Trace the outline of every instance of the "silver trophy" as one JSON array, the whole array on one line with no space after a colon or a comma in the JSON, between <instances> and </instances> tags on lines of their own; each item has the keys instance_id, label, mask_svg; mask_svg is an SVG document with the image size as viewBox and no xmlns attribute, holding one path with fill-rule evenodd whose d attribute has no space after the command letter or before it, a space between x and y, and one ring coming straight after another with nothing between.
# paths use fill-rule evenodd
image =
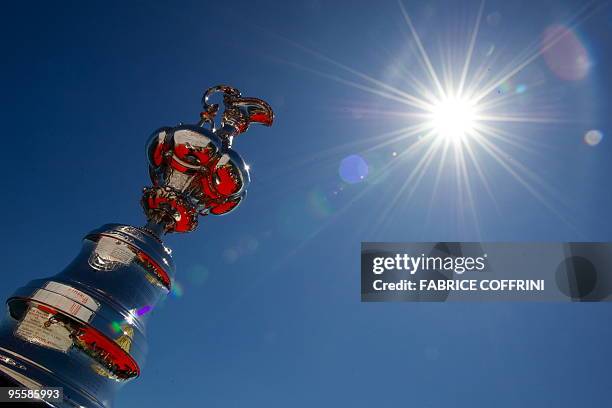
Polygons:
<instances>
[{"instance_id":1,"label":"silver trophy","mask_svg":"<svg viewBox=\"0 0 612 408\"><path fill-rule=\"evenodd\" d=\"M118 389L128 381L138 377L147 352L146 333L147 312L170 291L175 270L170 251L160 239L165 233L193 231L197 226L199 215L220 215L232 211L244 199L250 179L248 166L232 148L233 139L255 122L271 127L274 117L271 107L263 100L242 96L238 90L229 86L220 85L206 90L202 100L203 107L198 124L162 128L154 132L147 144L150 177L153 185L144 189L141 203L148 221L143 227L115 224L107 224L85 235L81 252L63 271L53 277L33 280L17 290L7 301L8 316L0 323L0 386L33 388L62 387L64 396L58 402L40 401L40 406L73 407L110 407ZM218 93L222 94L224 108L217 127L215 123L220 105L210 103L210 97Z\"/></svg>"}]
</instances>

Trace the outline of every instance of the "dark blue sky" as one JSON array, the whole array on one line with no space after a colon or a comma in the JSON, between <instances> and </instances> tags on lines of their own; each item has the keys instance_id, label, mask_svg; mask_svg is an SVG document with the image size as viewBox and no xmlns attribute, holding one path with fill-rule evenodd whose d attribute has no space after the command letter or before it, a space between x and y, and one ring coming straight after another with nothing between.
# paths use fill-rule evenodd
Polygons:
<instances>
[{"instance_id":1,"label":"dark blue sky","mask_svg":"<svg viewBox=\"0 0 612 408\"><path fill-rule=\"evenodd\" d=\"M608 181L612 166L611 78L612 54L610 49L611 9L596 2L584 9L580 1L487 1L474 53L474 66L490 67L490 75L501 74L538 49L546 29L559 24L570 27L570 16L578 12L577 26L570 28L576 41L551 60L539 57L493 90L491 98L504 98L498 112L547 120L506 122L495 125L506 134L503 158L526 169L520 180L481 150L477 154L494 198L485 189L473 167L469 169L474 206L466 205L465 189L458 189L452 163L445 163L436 194L432 196L437 160L419 182L408 178L422 156L403 153L415 140L406 138L387 143L383 133L411 125L414 118L396 114L405 105L353 86L346 81L380 88L307 50L312 50L394 87L411 91L403 70L425 79L411 49L415 45L397 2L303 2L29 2L4 6L0 25L3 141L2 214L3 299L26 281L59 272L76 255L83 234L109 221L140 225L144 221L139 204L141 187L148 184L144 147L148 135L157 127L196 121L202 89L218 83L231 83L247 95L267 99L277 112L272 129L255 127L236 140L235 148L251 166L252 181L246 201L231 215L201 219L197 232L166 238L174 253L180 290L153 311L149 326L150 354L141 377L124 388L116 406L306 407L319 406L511 407L524 406L609 406L609 373L612 310L605 304L360 304L359 253L360 241L433 241L446 240L525 241L612 240L612 196ZM452 72L460 71L479 2L410 1L405 7L438 69L446 54ZM362 183L348 184L339 177L339 166L348 155L361 155L369 170ZM556 63L577 61L577 49L587 53L586 70L569 79ZM594 147L582 140L588 130L599 130L604 138Z\"/></svg>"}]
</instances>

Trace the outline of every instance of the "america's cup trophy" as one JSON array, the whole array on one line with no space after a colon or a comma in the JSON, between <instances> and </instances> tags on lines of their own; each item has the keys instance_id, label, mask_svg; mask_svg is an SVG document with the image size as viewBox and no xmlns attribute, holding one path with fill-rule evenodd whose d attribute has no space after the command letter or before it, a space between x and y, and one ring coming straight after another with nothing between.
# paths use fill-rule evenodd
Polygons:
<instances>
[{"instance_id":1,"label":"america's cup trophy","mask_svg":"<svg viewBox=\"0 0 612 408\"><path fill-rule=\"evenodd\" d=\"M7 301L7 314L0 326L0 387L21 387L28 390L42 390L53 387L62 388L64 395L57 400L40 400L29 404L60 407L111 407L116 392L123 384L139 376L147 349L145 328L149 310L170 291L175 271L170 251L161 240L165 233L193 231L198 223L198 216L226 214L234 209L245 197L250 178L249 169L239 154L232 149L233 139L247 130L252 122L271 126L275 115L270 106L261 99L242 96L239 90L221 84L207 90L202 99L203 108L198 124L160 128L151 136L146 149L152 186L144 188L141 203L148 220L144 226L108 224L92 231L84 237L81 251L65 270L53 276L31 281L15 291ZM209 99L216 93L223 97L223 112Z\"/></svg>"}]
</instances>

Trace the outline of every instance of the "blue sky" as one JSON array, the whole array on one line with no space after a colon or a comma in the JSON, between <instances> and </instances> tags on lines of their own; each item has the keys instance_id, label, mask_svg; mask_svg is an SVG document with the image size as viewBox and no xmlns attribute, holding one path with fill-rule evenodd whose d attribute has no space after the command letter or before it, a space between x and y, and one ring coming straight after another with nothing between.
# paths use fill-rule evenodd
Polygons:
<instances>
[{"instance_id":1,"label":"blue sky","mask_svg":"<svg viewBox=\"0 0 612 408\"><path fill-rule=\"evenodd\" d=\"M172 404L223 407L399 406L433 407L600 406L607 404L612 312L607 304L360 304L359 253L360 241L611 241L609 173L612 169L610 101L612 58L609 42L612 10L597 1L585 7L578 1L486 2L474 50L473 67L488 67L493 78L537 51L548 27L566 26L575 40L560 56L539 56L493 90L489 98L504 98L497 113L511 113L522 120L496 124L506 135L504 158L527 169L521 181L482 150L476 155L489 183L489 193L469 166L473 206L468 204L465 188L457 188L455 163L444 163L436 194L432 193L439 159L418 181L408 180L423 153L405 153L418 138L390 139L383 134L414 124L404 103L372 91L382 89L359 73L412 93L404 71L429 84L414 52L415 43L397 2L183 2L114 2L11 4L3 7L2 46L3 199L0 203L4 232L0 238L4 271L0 294L4 298L26 281L59 272L76 255L83 234L105 223L143 224L139 202L140 188L148 184L144 147L148 135L157 127L196 121L202 90L218 83L230 83L247 95L264 98L275 108L276 122L271 129L254 127L236 140L235 148L251 166L252 181L247 198L235 212L223 217L205 217L195 233L166 237L177 264L177 280L182 289L152 311L149 328L150 353L141 377L123 388L116 406L168 406ZM405 2L405 7L436 70L460 71L480 2ZM343 159L358 154L369 167L363 181L352 184L341 180L339 169ZM578 71L559 71L558 59L582 57ZM583 141L588 130L598 130L604 138L593 147Z\"/></svg>"}]
</instances>

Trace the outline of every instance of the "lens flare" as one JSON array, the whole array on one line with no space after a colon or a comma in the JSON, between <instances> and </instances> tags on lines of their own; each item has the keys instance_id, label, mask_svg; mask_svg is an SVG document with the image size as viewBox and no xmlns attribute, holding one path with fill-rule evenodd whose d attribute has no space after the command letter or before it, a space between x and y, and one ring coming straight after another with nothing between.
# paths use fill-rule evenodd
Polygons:
<instances>
[{"instance_id":1,"label":"lens flare","mask_svg":"<svg viewBox=\"0 0 612 408\"><path fill-rule=\"evenodd\" d=\"M327 196L321 191L317 189L312 191L308 193L308 199L309 207L310 211L314 217L319 218L325 218L333 213L333 208Z\"/></svg>"},{"instance_id":2,"label":"lens flare","mask_svg":"<svg viewBox=\"0 0 612 408\"><path fill-rule=\"evenodd\" d=\"M587 132L584 137L584 140L586 144L593 147L598 145L602 140L603 138L603 134L600 130L592 129Z\"/></svg>"},{"instance_id":3,"label":"lens flare","mask_svg":"<svg viewBox=\"0 0 612 408\"><path fill-rule=\"evenodd\" d=\"M341 161L339 169L339 173L342 180L350 184L354 184L360 182L366 178L369 172L368 165L364 159L358 155L351 155L346 157Z\"/></svg>"},{"instance_id":4,"label":"lens flare","mask_svg":"<svg viewBox=\"0 0 612 408\"><path fill-rule=\"evenodd\" d=\"M561 79L566 80L574 81L582 79L588 74L591 64L588 52L574 32L573 30L562 25L553 25L545 30L543 37L543 44L553 44L544 49L543 53L544 59L550 70ZM556 37L557 41L553 42Z\"/></svg>"},{"instance_id":5,"label":"lens flare","mask_svg":"<svg viewBox=\"0 0 612 408\"><path fill-rule=\"evenodd\" d=\"M183 287L178 281L174 281L171 287L171 289L170 293L173 297L178 298L182 297L183 295Z\"/></svg>"},{"instance_id":6,"label":"lens flare","mask_svg":"<svg viewBox=\"0 0 612 408\"><path fill-rule=\"evenodd\" d=\"M206 266L199 264L201 265L193 265L189 271L188 276L190 283L197 285L202 285L209 279L210 272Z\"/></svg>"},{"instance_id":7,"label":"lens flare","mask_svg":"<svg viewBox=\"0 0 612 408\"><path fill-rule=\"evenodd\" d=\"M148 305L146 305L136 311L136 315L139 316L141 316L151 311L152 310L152 306Z\"/></svg>"}]
</instances>

